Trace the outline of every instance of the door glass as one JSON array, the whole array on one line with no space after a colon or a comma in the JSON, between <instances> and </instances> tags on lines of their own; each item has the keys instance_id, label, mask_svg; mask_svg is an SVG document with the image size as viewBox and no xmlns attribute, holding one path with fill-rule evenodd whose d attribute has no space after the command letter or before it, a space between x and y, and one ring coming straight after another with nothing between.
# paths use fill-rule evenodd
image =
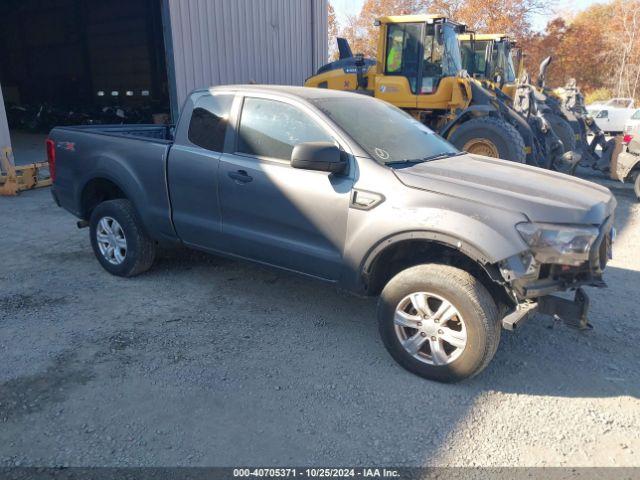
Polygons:
<instances>
[{"instance_id":1,"label":"door glass","mask_svg":"<svg viewBox=\"0 0 640 480\"><path fill-rule=\"evenodd\" d=\"M298 144L307 142L318 141L334 142L332 138L308 116L298 109L285 103L266 99L254 98L246 98L244 102L239 129L237 152L252 155L286 160L290 160L293 147Z\"/></svg>"},{"instance_id":2,"label":"door glass","mask_svg":"<svg viewBox=\"0 0 640 480\"><path fill-rule=\"evenodd\" d=\"M406 23L402 24L392 24L388 26L387 35L386 70L386 74L403 76L407 78L411 87L412 92L416 92L418 70L419 64L419 56L421 24L417 23Z\"/></svg>"},{"instance_id":3,"label":"door glass","mask_svg":"<svg viewBox=\"0 0 640 480\"><path fill-rule=\"evenodd\" d=\"M462 61L456 29L450 24L445 23L443 24L435 24L426 25L425 29L423 63L423 76L421 80L420 93L425 94L433 93L437 90L440 80L444 77L456 76L462 68Z\"/></svg>"},{"instance_id":4,"label":"door glass","mask_svg":"<svg viewBox=\"0 0 640 480\"><path fill-rule=\"evenodd\" d=\"M193 144L211 151L222 152L224 144L224 140L229 113L233 100L233 95L208 95L199 99L196 104L193 110L189 126L188 135L189 141Z\"/></svg>"}]
</instances>

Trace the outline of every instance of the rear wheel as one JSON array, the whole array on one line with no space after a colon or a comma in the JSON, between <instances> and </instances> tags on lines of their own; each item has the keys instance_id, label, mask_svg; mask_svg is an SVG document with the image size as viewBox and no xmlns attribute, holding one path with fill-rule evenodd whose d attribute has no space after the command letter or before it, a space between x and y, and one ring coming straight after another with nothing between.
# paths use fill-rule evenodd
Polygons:
<instances>
[{"instance_id":1,"label":"rear wheel","mask_svg":"<svg viewBox=\"0 0 640 480\"><path fill-rule=\"evenodd\" d=\"M407 370L428 379L444 382L453 382L475 375L484 369L496 352L500 337L497 306L486 288L469 273L454 267L435 264L426 264L409 268L396 275L384 288L378 304L378 314L379 330L385 346L394 359Z\"/></svg>"},{"instance_id":2,"label":"rear wheel","mask_svg":"<svg viewBox=\"0 0 640 480\"><path fill-rule=\"evenodd\" d=\"M500 118L486 116L471 119L463 123L455 129L448 139L451 143L459 149L474 154L505 159L521 163L526 163L526 156L524 140L515 127Z\"/></svg>"},{"instance_id":3,"label":"rear wheel","mask_svg":"<svg viewBox=\"0 0 640 480\"><path fill-rule=\"evenodd\" d=\"M105 270L114 275L126 277L135 276L148 270L153 264L156 253L156 248L155 244L144 231L131 202L125 199L118 199L102 202L93 210L90 220L90 236L93 249L97 259Z\"/></svg>"}]
</instances>

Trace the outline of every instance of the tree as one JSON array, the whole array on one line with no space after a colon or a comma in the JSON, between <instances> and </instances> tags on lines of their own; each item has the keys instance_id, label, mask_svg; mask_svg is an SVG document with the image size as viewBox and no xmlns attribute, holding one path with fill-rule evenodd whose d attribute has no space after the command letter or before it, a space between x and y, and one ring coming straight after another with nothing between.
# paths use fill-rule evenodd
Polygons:
<instances>
[{"instance_id":1,"label":"tree","mask_svg":"<svg viewBox=\"0 0 640 480\"><path fill-rule=\"evenodd\" d=\"M329 56L332 61L337 59L338 54L336 44L336 39L339 35L339 25L333 5L330 2L328 5L328 30L329 52Z\"/></svg>"},{"instance_id":2,"label":"tree","mask_svg":"<svg viewBox=\"0 0 640 480\"><path fill-rule=\"evenodd\" d=\"M640 0L611 0L607 3L594 5L579 13L569 21L558 18L549 22L544 33L536 34L522 40L527 57L526 61L528 70L535 75L540 61L548 55L552 55L554 59L550 67L547 79L550 86L554 87L564 85L569 78L575 78L579 86L587 93L600 89L606 89L616 96L639 98L640 92Z\"/></svg>"},{"instance_id":3,"label":"tree","mask_svg":"<svg viewBox=\"0 0 640 480\"><path fill-rule=\"evenodd\" d=\"M368 57L373 58L376 54L378 39L378 28L374 24L375 20L383 16L390 15L413 14L424 10L424 6L428 3L420 0L365 0L359 15L352 15L347 18L346 24L341 32L344 37L348 39L354 53L361 53Z\"/></svg>"},{"instance_id":4,"label":"tree","mask_svg":"<svg viewBox=\"0 0 640 480\"><path fill-rule=\"evenodd\" d=\"M511 35L517 38L525 38L531 35L531 18L533 14L546 12L550 7L550 2L542 0L431 0L429 7L429 12L444 14L451 19L465 24L472 30L479 33L503 33Z\"/></svg>"}]
</instances>

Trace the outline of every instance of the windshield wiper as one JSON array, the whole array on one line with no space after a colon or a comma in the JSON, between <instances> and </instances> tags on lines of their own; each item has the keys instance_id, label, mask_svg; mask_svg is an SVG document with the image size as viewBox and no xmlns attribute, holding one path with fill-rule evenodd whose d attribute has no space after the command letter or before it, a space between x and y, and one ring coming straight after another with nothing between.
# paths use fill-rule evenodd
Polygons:
<instances>
[{"instance_id":1,"label":"windshield wiper","mask_svg":"<svg viewBox=\"0 0 640 480\"><path fill-rule=\"evenodd\" d=\"M422 159L411 159L395 161L387 162L384 164L387 166L408 166L416 164L423 163L428 161L457 156L464 154L466 152L444 152L437 154L421 158Z\"/></svg>"},{"instance_id":2,"label":"windshield wiper","mask_svg":"<svg viewBox=\"0 0 640 480\"><path fill-rule=\"evenodd\" d=\"M438 154L437 154L423 158L422 160L425 161L438 160L436 159L448 158L461 155L465 153L466 152L443 152Z\"/></svg>"},{"instance_id":3,"label":"windshield wiper","mask_svg":"<svg viewBox=\"0 0 640 480\"><path fill-rule=\"evenodd\" d=\"M404 160L385 162L386 167L387 166L407 166L422 163L426 160L423 159L406 159L408 160Z\"/></svg>"}]
</instances>

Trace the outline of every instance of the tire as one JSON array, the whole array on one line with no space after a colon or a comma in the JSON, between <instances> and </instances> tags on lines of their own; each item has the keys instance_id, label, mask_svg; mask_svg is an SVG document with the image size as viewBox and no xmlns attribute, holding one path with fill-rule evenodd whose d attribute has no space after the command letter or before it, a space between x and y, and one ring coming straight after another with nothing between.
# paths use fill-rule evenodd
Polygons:
<instances>
[{"instance_id":1,"label":"tire","mask_svg":"<svg viewBox=\"0 0 640 480\"><path fill-rule=\"evenodd\" d=\"M392 278L382 291L377 309L379 331L386 349L397 362L407 370L424 378L441 382L455 382L476 375L486 367L496 352L500 338L501 328L496 304L486 288L475 278L467 272L451 266L435 264L424 264L406 269ZM415 292L426 292L432 296L427 300L428 312L415 329L397 325L396 312ZM443 305L435 296L449 302L458 312L451 320L435 325L432 313ZM448 344L445 337L429 336L454 332L459 337L465 332L466 343L460 351L452 350L452 344ZM431 350L432 341L439 344L441 349L449 349L449 363L437 362ZM419 335L425 339L416 356L403 347L403 341L410 343ZM413 312L413 301L409 300L408 309ZM432 328L437 329L430 334L425 331ZM413 325L413 317L406 321ZM399 337L406 334L404 340Z\"/></svg>"},{"instance_id":2,"label":"tire","mask_svg":"<svg viewBox=\"0 0 640 480\"><path fill-rule=\"evenodd\" d=\"M562 142L563 146L563 153L565 153L576 150L576 142L575 133L569 122L563 118L555 114L549 114L544 116L551 126L554 132Z\"/></svg>"},{"instance_id":3,"label":"tire","mask_svg":"<svg viewBox=\"0 0 640 480\"><path fill-rule=\"evenodd\" d=\"M525 144L523 138L513 125L499 118L488 116L474 118L463 123L459 126L449 135L448 140L460 150L466 150L471 153L505 159L520 163L526 163Z\"/></svg>"},{"instance_id":4,"label":"tire","mask_svg":"<svg viewBox=\"0 0 640 480\"><path fill-rule=\"evenodd\" d=\"M640 171L638 171L635 176L634 187L635 194L639 202L640 200Z\"/></svg>"},{"instance_id":5,"label":"tire","mask_svg":"<svg viewBox=\"0 0 640 480\"><path fill-rule=\"evenodd\" d=\"M90 219L90 237L93 251L103 268L113 275L124 277L132 277L147 271L153 264L156 254L156 245L144 231L131 202L125 199L117 199L102 202L92 211ZM113 246L116 243L119 247L111 249L106 245ZM117 243L121 239L124 238L124 243ZM99 236L106 241L99 242ZM123 244L127 248L120 248Z\"/></svg>"}]
</instances>

